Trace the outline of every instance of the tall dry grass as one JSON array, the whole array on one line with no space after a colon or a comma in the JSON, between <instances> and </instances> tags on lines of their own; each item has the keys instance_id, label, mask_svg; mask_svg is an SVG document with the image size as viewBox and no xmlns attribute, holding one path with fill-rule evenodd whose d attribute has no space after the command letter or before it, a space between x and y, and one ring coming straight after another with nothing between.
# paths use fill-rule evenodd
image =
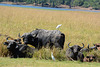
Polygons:
<instances>
[{"instance_id":1,"label":"tall dry grass","mask_svg":"<svg viewBox=\"0 0 100 67\"><path fill-rule=\"evenodd\" d=\"M38 9L24 8L12 7L0 6L0 34L6 35L5 34L10 36L14 38L18 38L18 33L21 33L21 35L24 33L32 31L36 28L38 28L50 30L56 30L56 26L59 24L63 24L62 25L59 30L64 33L66 37L65 40L64 48L66 51L67 45L70 42L72 42L71 45L73 45L77 44L81 46L83 45L80 43L84 43L85 44L85 48L89 43L91 47L93 43L99 43L100 41L100 13L87 12L75 11L65 11L49 10L42 10ZM2 44L5 40L6 37L4 36L0 36L0 43ZM0 49L1 51L1 47Z\"/></svg>"}]
</instances>

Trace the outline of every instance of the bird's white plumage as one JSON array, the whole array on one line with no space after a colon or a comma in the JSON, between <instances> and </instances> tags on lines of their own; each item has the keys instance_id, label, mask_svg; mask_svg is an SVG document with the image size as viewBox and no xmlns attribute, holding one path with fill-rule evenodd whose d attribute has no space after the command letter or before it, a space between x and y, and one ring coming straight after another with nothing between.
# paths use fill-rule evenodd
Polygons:
<instances>
[{"instance_id":1,"label":"bird's white plumage","mask_svg":"<svg viewBox=\"0 0 100 67\"><path fill-rule=\"evenodd\" d=\"M58 24L60 25L57 25L56 29L57 29L63 24Z\"/></svg>"},{"instance_id":2,"label":"bird's white plumage","mask_svg":"<svg viewBox=\"0 0 100 67\"><path fill-rule=\"evenodd\" d=\"M55 60L55 59L53 55L53 52L51 52L51 57L54 62Z\"/></svg>"}]
</instances>

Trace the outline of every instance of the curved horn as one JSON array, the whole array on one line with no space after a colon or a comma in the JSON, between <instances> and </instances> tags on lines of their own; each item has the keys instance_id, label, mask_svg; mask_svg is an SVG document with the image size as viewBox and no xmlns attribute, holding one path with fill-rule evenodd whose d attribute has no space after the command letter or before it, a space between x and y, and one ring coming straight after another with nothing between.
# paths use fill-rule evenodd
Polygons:
<instances>
[{"instance_id":1,"label":"curved horn","mask_svg":"<svg viewBox=\"0 0 100 67\"><path fill-rule=\"evenodd\" d=\"M18 37L21 37L19 32Z\"/></svg>"},{"instance_id":2,"label":"curved horn","mask_svg":"<svg viewBox=\"0 0 100 67\"><path fill-rule=\"evenodd\" d=\"M8 43L10 40L7 39L11 37L7 37L6 39Z\"/></svg>"},{"instance_id":3,"label":"curved horn","mask_svg":"<svg viewBox=\"0 0 100 67\"><path fill-rule=\"evenodd\" d=\"M84 44L82 42L83 47L80 48L84 48Z\"/></svg>"},{"instance_id":4,"label":"curved horn","mask_svg":"<svg viewBox=\"0 0 100 67\"><path fill-rule=\"evenodd\" d=\"M20 37L20 32L18 36L21 38L25 36L27 34L25 33L21 36Z\"/></svg>"},{"instance_id":5,"label":"curved horn","mask_svg":"<svg viewBox=\"0 0 100 67\"><path fill-rule=\"evenodd\" d=\"M89 50L89 43L87 47Z\"/></svg>"},{"instance_id":6,"label":"curved horn","mask_svg":"<svg viewBox=\"0 0 100 67\"><path fill-rule=\"evenodd\" d=\"M6 40L9 40L7 39L11 37L7 37Z\"/></svg>"},{"instance_id":7,"label":"curved horn","mask_svg":"<svg viewBox=\"0 0 100 67\"><path fill-rule=\"evenodd\" d=\"M72 42L69 42L68 45L69 48L71 48L71 46L69 46L69 44Z\"/></svg>"},{"instance_id":8,"label":"curved horn","mask_svg":"<svg viewBox=\"0 0 100 67\"><path fill-rule=\"evenodd\" d=\"M20 34L19 32L18 37L22 38L25 34L24 33L21 37Z\"/></svg>"}]
</instances>

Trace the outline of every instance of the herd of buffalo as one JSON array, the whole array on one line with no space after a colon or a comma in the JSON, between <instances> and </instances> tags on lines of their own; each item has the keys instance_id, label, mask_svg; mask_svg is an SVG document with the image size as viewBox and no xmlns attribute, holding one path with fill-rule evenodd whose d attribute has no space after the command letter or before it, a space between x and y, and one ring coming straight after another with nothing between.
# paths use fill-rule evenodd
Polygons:
<instances>
[{"instance_id":1,"label":"herd of buffalo","mask_svg":"<svg viewBox=\"0 0 100 67\"><path fill-rule=\"evenodd\" d=\"M17 39L8 39L11 37L7 37L6 40L8 41L4 42L4 45L6 45L8 50L11 52L11 58L26 58L24 57L32 58L34 53L34 50L37 49L39 50L40 49L43 47L45 47L49 46L51 50L52 48L53 50L53 46L56 48L60 48L60 50L64 48L65 37L64 33L63 33L58 30L49 30L41 29L37 29L33 31L28 33L24 33L21 37L20 32L18 36L20 37ZM72 42L68 43L68 47L69 47L66 51L66 58L67 58L72 61L79 60L82 62L90 62L96 59L96 57L92 55L91 55L84 57L83 51L84 52L88 52L92 50L100 50L100 43L94 44L94 45L93 47L89 47L89 44L86 49L85 47L84 49L84 45L82 42L82 46L76 45L70 46L70 43ZM29 46L26 44L29 44L35 47L35 48ZM23 39L23 43L22 45L21 38Z\"/></svg>"}]
</instances>

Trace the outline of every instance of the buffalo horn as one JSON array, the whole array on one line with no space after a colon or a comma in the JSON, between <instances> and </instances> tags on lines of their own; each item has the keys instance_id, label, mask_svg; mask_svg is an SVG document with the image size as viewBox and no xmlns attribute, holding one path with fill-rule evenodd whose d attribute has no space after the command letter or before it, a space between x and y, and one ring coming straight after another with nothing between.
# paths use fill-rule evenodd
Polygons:
<instances>
[{"instance_id":1,"label":"buffalo horn","mask_svg":"<svg viewBox=\"0 0 100 67\"><path fill-rule=\"evenodd\" d=\"M71 48L71 46L69 46L69 44L72 42L69 42L68 45L69 48Z\"/></svg>"},{"instance_id":2,"label":"buffalo horn","mask_svg":"<svg viewBox=\"0 0 100 67\"><path fill-rule=\"evenodd\" d=\"M21 37L20 34L20 33L17 35L21 38L23 38L25 36L25 32Z\"/></svg>"},{"instance_id":3,"label":"buffalo horn","mask_svg":"<svg viewBox=\"0 0 100 67\"><path fill-rule=\"evenodd\" d=\"M83 47L80 48L84 48L84 44L82 42Z\"/></svg>"},{"instance_id":4,"label":"buffalo horn","mask_svg":"<svg viewBox=\"0 0 100 67\"><path fill-rule=\"evenodd\" d=\"M87 48L89 49L89 43Z\"/></svg>"},{"instance_id":5,"label":"buffalo horn","mask_svg":"<svg viewBox=\"0 0 100 67\"><path fill-rule=\"evenodd\" d=\"M18 37L21 37L19 32Z\"/></svg>"},{"instance_id":6,"label":"buffalo horn","mask_svg":"<svg viewBox=\"0 0 100 67\"><path fill-rule=\"evenodd\" d=\"M23 36L24 38L24 33L21 37L19 32L18 37L22 38Z\"/></svg>"}]
</instances>

